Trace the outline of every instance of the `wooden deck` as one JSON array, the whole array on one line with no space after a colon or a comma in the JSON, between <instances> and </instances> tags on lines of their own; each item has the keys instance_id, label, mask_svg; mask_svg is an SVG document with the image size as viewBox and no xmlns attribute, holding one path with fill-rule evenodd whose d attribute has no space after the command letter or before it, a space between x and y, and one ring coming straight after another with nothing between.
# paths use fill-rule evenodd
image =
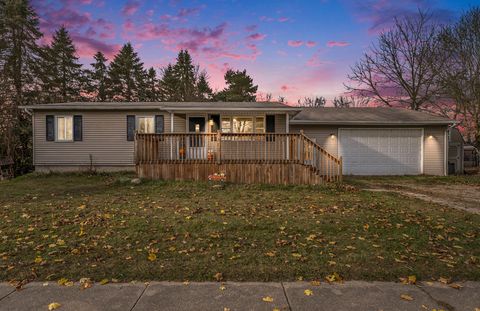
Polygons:
<instances>
[{"instance_id":1,"label":"wooden deck","mask_svg":"<svg viewBox=\"0 0 480 311\"><path fill-rule=\"evenodd\" d=\"M204 134L168 133L170 134L136 134L135 157L137 174L142 178L173 180L199 180L206 181L211 174L218 173L224 173L228 182L241 183L288 184L320 184L326 182L338 182L342 180L342 160L330 154L302 133L296 134L236 134L226 133Z\"/></svg>"}]
</instances>

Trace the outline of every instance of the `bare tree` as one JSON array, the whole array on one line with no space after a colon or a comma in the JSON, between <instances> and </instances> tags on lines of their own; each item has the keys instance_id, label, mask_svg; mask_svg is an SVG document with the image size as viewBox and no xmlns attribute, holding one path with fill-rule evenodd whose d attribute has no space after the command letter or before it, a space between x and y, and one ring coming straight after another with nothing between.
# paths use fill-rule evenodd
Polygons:
<instances>
[{"instance_id":1,"label":"bare tree","mask_svg":"<svg viewBox=\"0 0 480 311\"><path fill-rule=\"evenodd\" d=\"M358 97L352 96L344 96L342 95L337 98L337 97L334 98L332 102L334 106L334 107L341 108L364 107L367 106L370 100L368 97L362 97L356 96Z\"/></svg>"},{"instance_id":2,"label":"bare tree","mask_svg":"<svg viewBox=\"0 0 480 311\"><path fill-rule=\"evenodd\" d=\"M281 103L285 103L286 101L286 100L284 96L279 96L278 98L278 102Z\"/></svg>"},{"instance_id":3,"label":"bare tree","mask_svg":"<svg viewBox=\"0 0 480 311\"><path fill-rule=\"evenodd\" d=\"M373 45L360 61L351 68L352 73L348 76L352 83L346 86L349 91L360 96L369 97L379 103L389 106L402 106L418 111L424 104L434 101L439 92L438 85L438 73L441 69L443 53L438 53L441 45L438 39L439 26L433 24L429 14L419 11L417 15L408 17L396 18L393 28L379 35L377 44Z\"/></svg>"},{"instance_id":4,"label":"bare tree","mask_svg":"<svg viewBox=\"0 0 480 311\"><path fill-rule=\"evenodd\" d=\"M326 103L326 101L325 97L321 96L318 96L314 97L304 97L304 99L299 99L298 102L298 106L303 107L324 107Z\"/></svg>"},{"instance_id":5,"label":"bare tree","mask_svg":"<svg viewBox=\"0 0 480 311\"><path fill-rule=\"evenodd\" d=\"M442 85L448 96L457 104L453 105L454 113L461 115L462 125L466 128L467 140L473 141L480 146L480 8L476 7L465 13L455 25L445 28L441 36L442 50L448 57L447 65L446 69L442 71Z\"/></svg>"}]
</instances>

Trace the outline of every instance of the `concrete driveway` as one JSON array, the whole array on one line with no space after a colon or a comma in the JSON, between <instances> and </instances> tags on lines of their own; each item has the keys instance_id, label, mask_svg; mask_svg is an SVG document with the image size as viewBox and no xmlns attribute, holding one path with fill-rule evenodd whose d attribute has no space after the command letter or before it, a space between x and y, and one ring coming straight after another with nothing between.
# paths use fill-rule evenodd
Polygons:
<instances>
[{"instance_id":1,"label":"concrete driveway","mask_svg":"<svg viewBox=\"0 0 480 311\"><path fill-rule=\"evenodd\" d=\"M418 183L415 179L399 178L380 178L376 179L372 177L367 179L358 179L361 183L360 189L371 191L392 192L426 201L427 202L439 204L448 207L473 213L480 214L480 185L474 183L470 184L454 183Z\"/></svg>"},{"instance_id":2,"label":"concrete driveway","mask_svg":"<svg viewBox=\"0 0 480 311\"><path fill-rule=\"evenodd\" d=\"M400 283L351 281L340 284L313 284L305 282L267 283L179 283L169 282L133 283L97 285L87 289L81 289L77 283L72 286L60 286L55 283L29 283L21 290L16 290L8 284L0 284L0 310L24 311L37 310L48 310L48 305L54 302L59 304L58 310L92 311L101 310L143 311L148 310L216 310L222 311L245 310L338 310L354 310L358 311L369 310L446 310L478 311L480 307L480 282L467 282L459 284L458 289L439 283L423 283L416 285L405 285Z\"/></svg>"}]
</instances>

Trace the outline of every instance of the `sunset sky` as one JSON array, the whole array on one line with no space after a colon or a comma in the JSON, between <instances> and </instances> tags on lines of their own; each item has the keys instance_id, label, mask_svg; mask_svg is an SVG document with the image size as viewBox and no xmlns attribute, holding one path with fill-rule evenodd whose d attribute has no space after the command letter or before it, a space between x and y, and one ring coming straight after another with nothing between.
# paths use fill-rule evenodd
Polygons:
<instances>
[{"instance_id":1,"label":"sunset sky","mask_svg":"<svg viewBox=\"0 0 480 311\"><path fill-rule=\"evenodd\" d=\"M44 42L48 42L54 30L63 25L67 27L77 48L82 63L89 64L92 60L92 55L98 50L104 52L110 60L123 43L130 41L134 46L147 67L153 66L157 69L173 61L179 49L186 48L192 53L195 62L208 72L213 89L223 89L223 75L227 68L246 69L258 85L260 94L272 93L275 99L281 94L291 103L295 103L299 97L321 95L330 99L343 92L350 66L356 62L382 29L389 27L394 16L414 14L417 8L428 9L439 22L446 23L453 21L473 5L478 4L478 0L346 0L342 1L324 0L284 1L249 0L197 1L163 0L152 1L130 0L109 1L105 0L67 0L47 1L33 0L33 5L41 19L41 29L45 35Z\"/></svg>"}]
</instances>

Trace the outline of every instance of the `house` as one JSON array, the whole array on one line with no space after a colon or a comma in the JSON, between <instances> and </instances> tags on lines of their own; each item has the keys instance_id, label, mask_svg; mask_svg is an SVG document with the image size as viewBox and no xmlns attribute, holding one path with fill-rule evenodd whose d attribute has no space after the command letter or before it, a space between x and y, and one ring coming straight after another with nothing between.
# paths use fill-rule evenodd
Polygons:
<instances>
[{"instance_id":1,"label":"house","mask_svg":"<svg viewBox=\"0 0 480 311\"><path fill-rule=\"evenodd\" d=\"M447 174L448 127L453 124L451 120L422 112L385 108L298 108L278 103L256 102L117 102L84 102L25 106L21 107L33 113L34 165L37 171L73 171L87 169L107 171L135 170L143 177L174 179L205 179L214 172L226 171L231 180L244 182L289 183L316 183L341 179L341 175L443 175Z\"/></svg>"}]
</instances>

